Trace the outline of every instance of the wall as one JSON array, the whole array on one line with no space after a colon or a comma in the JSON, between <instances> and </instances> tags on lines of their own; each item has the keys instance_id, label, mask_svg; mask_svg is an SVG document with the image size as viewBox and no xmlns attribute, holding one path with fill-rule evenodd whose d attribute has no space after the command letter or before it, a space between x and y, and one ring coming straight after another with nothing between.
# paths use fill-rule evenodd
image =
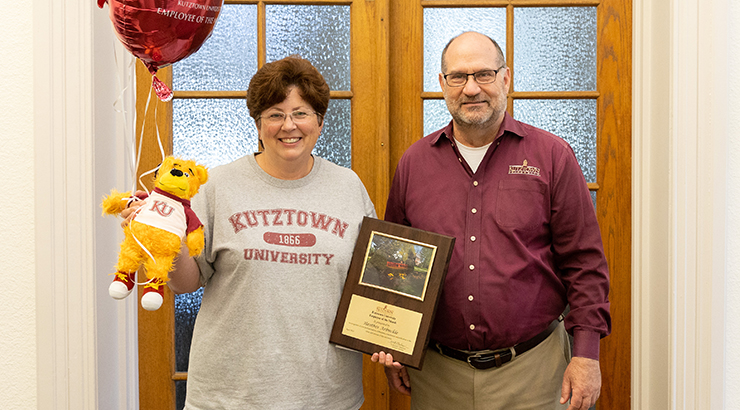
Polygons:
<instances>
[{"instance_id":1,"label":"wall","mask_svg":"<svg viewBox=\"0 0 740 410\"><path fill-rule=\"evenodd\" d=\"M0 122L3 128L0 132L0 163L6 174L3 184L5 193L0 196L0 206L3 216L0 226L0 285L3 289L0 293L0 350L2 357L0 368L0 402L5 409L23 410L36 408L36 325L34 222L34 161L33 84L32 11L32 0L13 1L13 7L3 7L3 22L0 26L0 55L4 56L0 78Z\"/></svg>"},{"instance_id":2,"label":"wall","mask_svg":"<svg viewBox=\"0 0 740 410\"><path fill-rule=\"evenodd\" d=\"M725 314L727 321L725 338L726 344L725 403L725 408L730 408L732 404L740 403L740 204L740 25L740 4L736 1L731 1L729 6L730 12L728 17L733 24L729 34L728 65L728 74L729 82L727 88L727 93L732 96L728 110L728 129L732 131L728 138L728 154L727 201L729 205L727 210L728 236L726 245L727 251L727 278L726 297L727 305Z\"/></svg>"},{"instance_id":3,"label":"wall","mask_svg":"<svg viewBox=\"0 0 740 410\"><path fill-rule=\"evenodd\" d=\"M3 288L0 310L0 350L4 355L0 373L0 401L5 409L136 409L135 345L131 305L110 304L106 294L108 268L117 241L114 221L99 218L98 203L103 193L113 187L126 188L124 176L111 172L112 167L125 173L122 127L112 108L113 85L128 66L105 50L114 47L106 22L92 0L15 0L11 7L5 7L0 32L0 52L5 59L0 76L1 163L10 173L0 205L4 215L0 231L0 278ZM701 409L730 408L740 401L740 200L740 62L739 5L733 0L701 1L723 11L717 17L685 10L676 16L676 5L698 4L698 0L634 0L635 13L653 13L640 27L636 19L636 54L647 45L649 53L636 56L636 71L645 70L635 83L646 92L636 95L635 116L653 122L636 130L643 134L635 148L635 178L648 218L634 223L645 222L649 232L635 239L638 262L635 274L641 298L635 298L635 323L636 341L633 376L636 409ZM674 97L685 88L701 98L699 109L714 102L726 121L715 119L722 134L700 133L693 148L676 151L681 141L666 134L677 122ZM675 183L678 170L707 176L691 154L695 147L702 159L718 157L725 171L714 175L721 186L692 181L699 190L692 196ZM723 231L722 238L710 237L715 252L705 250L696 237L685 237L674 234L678 216L701 234L708 217L710 235ZM677 244L694 240L696 277L677 276ZM722 305L703 308L696 299L676 300L679 281L684 291L710 283L716 288L706 293L694 293L700 302L716 300ZM720 198L721 212L679 213L680 207L692 203L706 206L706 196ZM690 41L698 36L699 42L688 55L675 40ZM678 317L672 306L694 306L693 316ZM710 26L716 21L726 25L730 37ZM706 338L693 346L684 343L696 334ZM707 154L700 150L709 144L722 152ZM693 76L676 76L687 63ZM673 162L678 151L688 162ZM717 252L725 256L718 261L712 258ZM701 110L694 118L709 114ZM676 33L686 30L685 39ZM712 49L714 44L728 49Z\"/></svg>"},{"instance_id":4,"label":"wall","mask_svg":"<svg viewBox=\"0 0 740 410\"><path fill-rule=\"evenodd\" d=\"M636 409L709 409L733 408L740 398L738 389L728 385L740 376L731 363L737 362L737 326L740 321L735 313L740 301L731 286L737 279L736 250L731 246L738 236L737 169L734 165L739 152L736 142L740 134L732 118L738 114L737 82L729 58L740 50L728 37L738 29L739 13L731 0L634 0L633 211L633 328L632 407Z\"/></svg>"},{"instance_id":5,"label":"wall","mask_svg":"<svg viewBox=\"0 0 740 410\"><path fill-rule=\"evenodd\" d=\"M135 409L138 404L138 393L137 308L135 295L123 301L115 301L107 294L118 253L120 242L123 238L119 218L101 216L99 201L114 188L119 191L130 190L134 174L130 153L133 149L134 130L127 124L133 123L134 111L134 59L113 34L111 22L108 15L108 5L101 10L96 7L92 11L93 41L93 94L95 102L93 114L94 177L91 203L94 219L94 260L96 311L97 409Z\"/></svg>"}]
</instances>

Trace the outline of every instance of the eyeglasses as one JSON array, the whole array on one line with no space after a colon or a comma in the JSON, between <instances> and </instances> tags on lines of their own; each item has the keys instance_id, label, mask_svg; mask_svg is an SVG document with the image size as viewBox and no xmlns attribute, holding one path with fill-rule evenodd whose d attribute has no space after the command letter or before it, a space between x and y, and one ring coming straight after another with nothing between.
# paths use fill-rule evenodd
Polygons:
<instances>
[{"instance_id":1,"label":"eyeglasses","mask_svg":"<svg viewBox=\"0 0 740 410\"><path fill-rule=\"evenodd\" d=\"M444 78L448 86L453 87L460 87L466 85L469 76L472 76L478 84L487 84L495 82L497 72L506 67L505 65L495 70L484 70L473 73L452 73L443 75Z\"/></svg>"},{"instance_id":2,"label":"eyeglasses","mask_svg":"<svg viewBox=\"0 0 740 410\"><path fill-rule=\"evenodd\" d=\"M282 125L284 122L287 116L290 116L292 122L298 124L302 124L308 122L314 115L321 115L314 111L308 111L296 110L291 113L287 114L283 112L277 111L270 113L265 116L259 116L258 119L261 119L270 125Z\"/></svg>"}]
</instances>

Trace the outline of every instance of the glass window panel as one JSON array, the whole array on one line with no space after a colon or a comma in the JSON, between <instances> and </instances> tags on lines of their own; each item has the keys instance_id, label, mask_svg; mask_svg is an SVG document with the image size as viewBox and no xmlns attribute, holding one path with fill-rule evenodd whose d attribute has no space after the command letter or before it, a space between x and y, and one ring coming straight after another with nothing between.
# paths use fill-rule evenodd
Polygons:
<instances>
[{"instance_id":1,"label":"glass window panel","mask_svg":"<svg viewBox=\"0 0 740 410\"><path fill-rule=\"evenodd\" d=\"M258 151L258 141L257 130L253 120L249 116L245 101L241 99L174 99L173 104L173 147L174 155L195 160L210 168L231 162L245 155ZM330 100L323 130L314 150L315 154L342 166L351 167L351 100Z\"/></svg>"},{"instance_id":2,"label":"glass window panel","mask_svg":"<svg viewBox=\"0 0 740 410\"><path fill-rule=\"evenodd\" d=\"M485 8L424 8L424 91L441 91L438 78L441 68L441 55L444 48L450 39L466 31L476 31L487 35L497 42L506 57L506 9L502 7L489 7Z\"/></svg>"},{"instance_id":3,"label":"glass window panel","mask_svg":"<svg viewBox=\"0 0 740 410\"><path fill-rule=\"evenodd\" d=\"M176 410L182 410L184 409L186 394L186 381L175 381L176 393Z\"/></svg>"},{"instance_id":4,"label":"glass window panel","mask_svg":"<svg viewBox=\"0 0 740 410\"><path fill-rule=\"evenodd\" d=\"M514 9L514 91L596 91L596 40L597 14L596 7L523 7Z\"/></svg>"},{"instance_id":5,"label":"glass window panel","mask_svg":"<svg viewBox=\"0 0 740 410\"><path fill-rule=\"evenodd\" d=\"M196 53L178 62L173 65L173 90L214 90L223 91L246 90L250 79L257 70L257 5L223 5L211 36Z\"/></svg>"},{"instance_id":6,"label":"glass window panel","mask_svg":"<svg viewBox=\"0 0 740 410\"><path fill-rule=\"evenodd\" d=\"M447 108L445 100L433 99L435 100L425 100L423 106L424 114L424 136L425 136L446 126L453 119Z\"/></svg>"},{"instance_id":7,"label":"glass window panel","mask_svg":"<svg viewBox=\"0 0 740 410\"><path fill-rule=\"evenodd\" d=\"M270 5L266 5L266 28L267 62L273 61L293 54L297 54L313 63L322 74L331 90L351 90L350 63L350 6Z\"/></svg>"},{"instance_id":8,"label":"glass window panel","mask_svg":"<svg viewBox=\"0 0 740 410\"><path fill-rule=\"evenodd\" d=\"M590 192L591 196L593 205L595 210L596 210L596 203L597 191L592 191Z\"/></svg>"},{"instance_id":9,"label":"glass window panel","mask_svg":"<svg viewBox=\"0 0 740 410\"><path fill-rule=\"evenodd\" d=\"M330 100L321 136L320 136L314 149L313 153L336 164L344 167L351 168L351 100Z\"/></svg>"},{"instance_id":10,"label":"glass window panel","mask_svg":"<svg viewBox=\"0 0 740 410\"><path fill-rule=\"evenodd\" d=\"M175 349L176 371L185 373L188 369L189 359L189 355L195 320L200 308L203 292L202 288L197 291L192 293L175 295Z\"/></svg>"},{"instance_id":11,"label":"glass window panel","mask_svg":"<svg viewBox=\"0 0 740 410\"><path fill-rule=\"evenodd\" d=\"M175 155L195 160L208 167L213 167L227 163L245 155L257 151L257 131L253 120L248 114L248 110L244 99L173 99L173 150Z\"/></svg>"},{"instance_id":12,"label":"glass window panel","mask_svg":"<svg viewBox=\"0 0 740 410\"><path fill-rule=\"evenodd\" d=\"M583 172L587 182L596 182L596 130L597 126L596 117L596 100L592 99L577 100L514 100L514 117L518 120L546 130L566 140L572 147Z\"/></svg>"},{"instance_id":13,"label":"glass window panel","mask_svg":"<svg viewBox=\"0 0 740 410\"><path fill-rule=\"evenodd\" d=\"M225 164L257 150L257 136L255 124L247 114L246 106L243 100L217 100L188 99L174 101L174 147L175 155L194 159L209 167ZM323 130L313 153L342 166L351 168L351 100L331 100L328 109ZM202 297L202 289L191 294L175 295L175 346L177 371L187 371L190 346L195 319L199 310ZM205 121L216 116L218 120Z\"/></svg>"}]
</instances>

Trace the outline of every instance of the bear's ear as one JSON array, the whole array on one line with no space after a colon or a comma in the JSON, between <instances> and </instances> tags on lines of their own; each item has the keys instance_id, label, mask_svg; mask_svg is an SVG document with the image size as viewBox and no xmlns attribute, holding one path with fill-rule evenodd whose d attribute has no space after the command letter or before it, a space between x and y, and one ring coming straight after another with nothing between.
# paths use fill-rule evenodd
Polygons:
<instances>
[{"instance_id":1,"label":"bear's ear","mask_svg":"<svg viewBox=\"0 0 740 410\"><path fill-rule=\"evenodd\" d=\"M173 167L176 160L173 156L168 156L164 158L162 163L160 164L160 168L164 167L164 169L168 170L172 168Z\"/></svg>"},{"instance_id":2,"label":"bear's ear","mask_svg":"<svg viewBox=\"0 0 740 410\"><path fill-rule=\"evenodd\" d=\"M208 179L208 173L206 167L205 167L201 165L196 165L194 169L192 169L195 174L198 178L201 185L206 183Z\"/></svg>"}]
</instances>

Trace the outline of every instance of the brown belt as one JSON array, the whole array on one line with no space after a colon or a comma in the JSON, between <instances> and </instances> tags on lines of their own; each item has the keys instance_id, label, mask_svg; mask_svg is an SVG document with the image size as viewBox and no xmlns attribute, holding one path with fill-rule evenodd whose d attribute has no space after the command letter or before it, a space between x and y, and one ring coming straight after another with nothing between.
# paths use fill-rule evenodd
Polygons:
<instances>
[{"instance_id":1,"label":"brown belt","mask_svg":"<svg viewBox=\"0 0 740 410\"><path fill-rule=\"evenodd\" d=\"M560 320L556 318L544 331L533 337L533 338L509 348L492 351L467 352L451 348L443 345L436 341L432 341L431 345L435 346L438 351L443 355L466 362L472 367L476 369L483 370L495 367L499 367L536 346L547 338L559 324Z\"/></svg>"}]
</instances>

